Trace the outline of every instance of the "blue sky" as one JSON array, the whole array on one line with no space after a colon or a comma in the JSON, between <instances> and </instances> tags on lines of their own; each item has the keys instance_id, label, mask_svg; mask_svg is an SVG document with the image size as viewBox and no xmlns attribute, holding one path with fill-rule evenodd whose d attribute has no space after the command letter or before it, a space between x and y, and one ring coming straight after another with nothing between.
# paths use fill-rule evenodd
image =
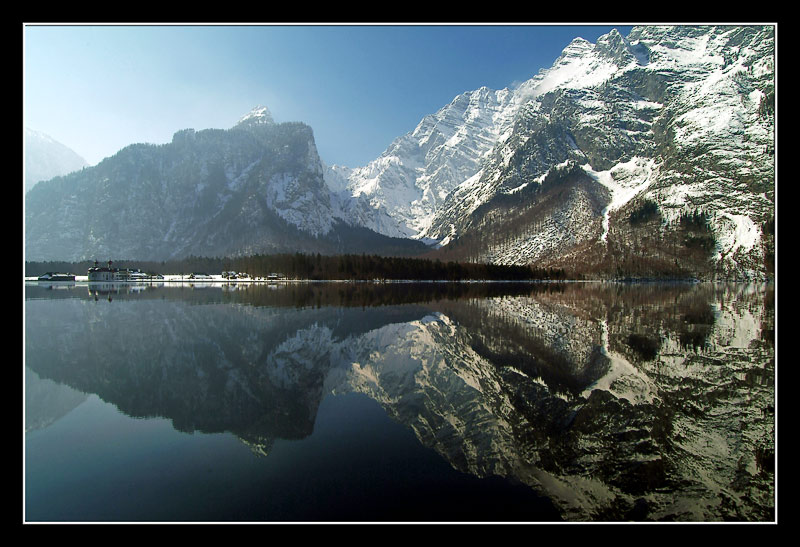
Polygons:
<instances>
[{"instance_id":1,"label":"blue sky","mask_svg":"<svg viewBox=\"0 0 800 547\"><path fill-rule=\"evenodd\" d=\"M24 25L24 125L52 136L94 164L134 142L165 143L180 129L230 128L255 105L267 105L277 122L300 121L312 126L320 155L326 163L358 167L379 156L395 138L412 130L424 116L435 112L460 93L486 86L498 90L533 77L542 68L548 68L572 39L579 36L592 42L615 27L626 36L631 27L622 25L310 25L265 26L241 25L98 26Z\"/></svg>"}]
</instances>

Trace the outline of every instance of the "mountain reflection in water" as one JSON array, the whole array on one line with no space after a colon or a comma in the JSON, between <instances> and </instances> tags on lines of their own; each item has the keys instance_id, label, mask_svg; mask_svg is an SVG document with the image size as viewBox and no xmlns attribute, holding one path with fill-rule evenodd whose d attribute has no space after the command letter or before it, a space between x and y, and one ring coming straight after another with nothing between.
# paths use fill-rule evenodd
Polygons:
<instances>
[{"instance_id":1,"label":"mountain reflection in water","mask_svg":"<svg viewBox=\"0 0 800 547\"><path fill-rule=\"evenodd\" d=\"M26 287L27 415L48 424L37 406L42 382L96 395L131 417L166 417L179 432L232 432L258 454L268 456L276 439L303 439L312 433L320 404L327 394L361 393L378 402L391 419L411 429L422 444L435 450L454 468L478 477L500 476L525 485L551 500L565 520L773 521L774 517L775 431L774 289L770 286L703 284L457 284L292 283L283 285L123 286L75 285L59 292L35 284Z\"/></svg>"}]
</instances>

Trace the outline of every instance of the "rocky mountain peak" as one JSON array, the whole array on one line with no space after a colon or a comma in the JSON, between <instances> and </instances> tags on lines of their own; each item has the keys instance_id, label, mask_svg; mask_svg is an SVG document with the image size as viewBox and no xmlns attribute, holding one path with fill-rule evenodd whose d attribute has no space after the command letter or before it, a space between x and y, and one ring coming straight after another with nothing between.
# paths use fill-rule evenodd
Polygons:
<instances>
[{"instance_id":1,"label":"rocky mountain peak","mask_svg":"<svg viewBox=\"0 0 800 547\"><path fill-rule=\"evenodd\" d=\"M629 43L616 29L612 29L609 33L598 38L596 45L596 51L605 57L613 61L619 66L626 66L636 58Z\"/></svg>"},{"instance_id":2,"label":"rocky mountain peak","mask_svg":"<svg viewBox=\"0 0 800 547\"><path fill-rule=\"evenodd\" d=\"M554 64L558 64L563 59L571 57L576 57L585 54L593 49L593 44L587 40L581 37L575 37L564 49L559 57Z\"/></svg>"}]
</instances>

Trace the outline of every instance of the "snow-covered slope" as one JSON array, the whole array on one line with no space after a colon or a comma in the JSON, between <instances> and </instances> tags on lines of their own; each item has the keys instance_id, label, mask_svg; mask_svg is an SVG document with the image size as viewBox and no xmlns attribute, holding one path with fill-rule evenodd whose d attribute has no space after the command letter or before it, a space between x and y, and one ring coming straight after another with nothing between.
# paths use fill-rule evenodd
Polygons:
<instances>
[{"instance_id":1,"label":"snow-covered slope","mask_svg":"<svg viewBox=\"0 0 800 547\"><path fill-rule=\"evenodd\" d=\"M381 156L367 165L356 169L333 168L326 179L330 187L354 198L365 197L371 208L378 213L375 218L360 220L367 226L388 236L419 237L424 233L447 195L461 182L475 173L483 160L510 125L514 114L514 94L508 90L493 91L484 87L475 91L463 93L436 113L425 117L411 133L397 138ZM393 222L385 221L387 214Z\"/></svg>"},{"instance_id":2,"label":"snow-covered slope","mask_svg":"<svg viewBox=\"0 0 800 547\"><path fill-rule=\"evenodd\" d=\"M472 194L465 210L470 211L487 198L473 195L487 190L482 187L472 192L467 191L478 183L485 162L509 137L521 109L540 96L559 88L585 88L597 85L608 79L618 69L613 60L596 54L594 45L581 38L576 38L564 51L552 67L516 88L494 91L485 87L456 96L451 103L432 115L426 116L412 132L397 139L381 156L364 167L348 170L338 168L337 174L326 178L332 188L341 189L345 186L353 196L367 195L374 208L388 211L397 223L394 233L415 237L427 236L447 196L457 188L462 191L457 195ZM604 36L597 43L603 45L612 39ZM515 141L506 146L519 146ZM618 37L619 33L612 33L609 37ZM508 153L502 156L507 162Z\"/></svg>"}]
</instances>

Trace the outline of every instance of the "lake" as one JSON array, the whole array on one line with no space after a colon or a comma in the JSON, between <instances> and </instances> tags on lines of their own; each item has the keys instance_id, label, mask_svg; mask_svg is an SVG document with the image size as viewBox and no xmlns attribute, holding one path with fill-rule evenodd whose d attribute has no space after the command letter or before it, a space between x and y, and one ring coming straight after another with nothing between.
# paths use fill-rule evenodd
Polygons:
<instances>
[{"instance_id":1,"label":"lake","mask_svg":"<svg viewBox=\"0 0 800 547\"><path fill-rule=\"evenodd\" d=\"M775 297L773 285L689 283L424 283L114 284L33 282L25 286L25 353L24 518L26 522L610 522L622 521L771 522L775 520Z\"/></svg>"}]
</instances>

